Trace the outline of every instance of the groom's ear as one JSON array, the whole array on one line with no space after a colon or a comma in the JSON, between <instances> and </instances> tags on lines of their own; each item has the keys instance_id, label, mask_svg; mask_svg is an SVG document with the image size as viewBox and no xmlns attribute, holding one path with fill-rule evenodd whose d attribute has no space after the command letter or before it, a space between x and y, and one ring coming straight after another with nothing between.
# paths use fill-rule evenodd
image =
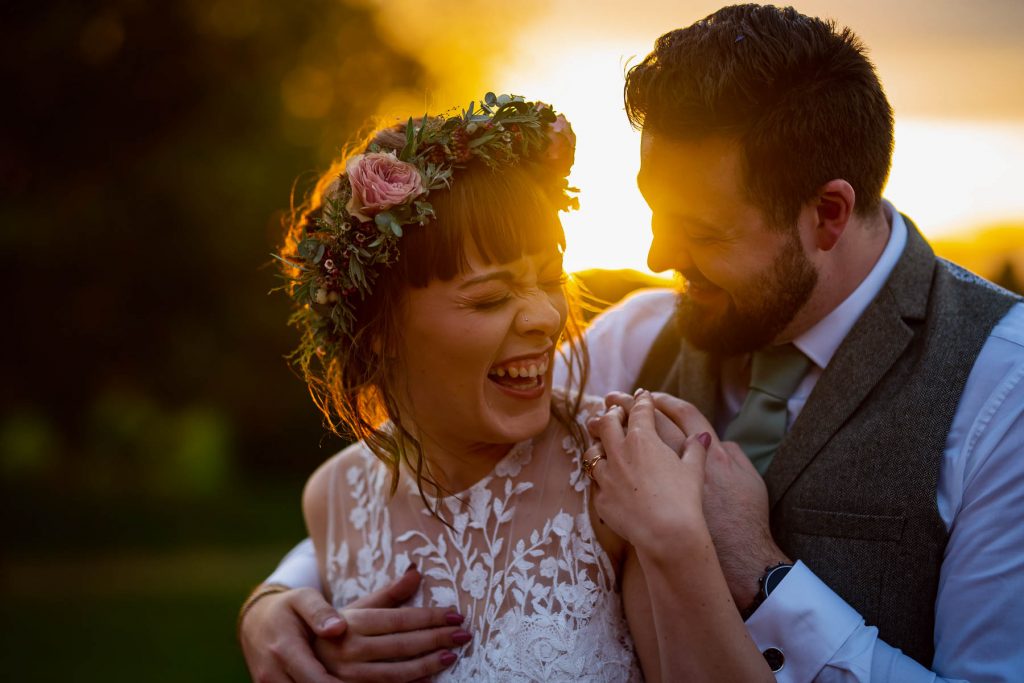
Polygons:
<instances>
[{"instance_id":1,"label":"groom's ear","mask_svg":"<svg viewBox=\"0 0 1024 683\"><path fill-rule=\"evenodd\" d=\"M830 251L838 242L846 228L853 213L856 198L854 189L846 180L836 179L823 184L816 195L816 212L815 241L817 248L823 251Z\"/></svg>"}]
</instances>

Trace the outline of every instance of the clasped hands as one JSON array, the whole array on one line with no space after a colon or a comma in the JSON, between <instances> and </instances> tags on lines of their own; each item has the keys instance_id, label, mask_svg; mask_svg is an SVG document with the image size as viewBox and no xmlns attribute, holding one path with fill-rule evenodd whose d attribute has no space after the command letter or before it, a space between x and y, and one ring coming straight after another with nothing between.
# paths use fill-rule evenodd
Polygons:
<instances>
[{"instance_id":1,"label":"clasped hands","mask_svg":"<svg viewBox=\"0 0 1024 683\"><path fill-rule=\"evenodd\" d=\"M594 506L603 522L634 546L638 553L654 556L661 560L685 562L688 542L709 532L735 603L742 608L753 601L757 588L757 580L766 566L789 561L770 536L768 494L764 481L736 443L720 441L709 421L692 404L667 394L639 390L634 396L616 392L606 397L607 412L589 421L588 429L596 441L583 458L593 458L603 452L604 456L594 464L590 474L595 483Z\"/></svg>"}]
</instances>

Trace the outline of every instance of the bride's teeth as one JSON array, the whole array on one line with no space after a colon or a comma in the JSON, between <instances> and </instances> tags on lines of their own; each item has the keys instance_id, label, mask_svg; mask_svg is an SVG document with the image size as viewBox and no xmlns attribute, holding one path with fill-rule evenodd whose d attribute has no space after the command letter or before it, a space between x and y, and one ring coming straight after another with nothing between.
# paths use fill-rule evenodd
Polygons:
<instances>
[{"instance_id":1,"label":"bride's teeth","mask_svg":"<svg viewBox=\"0 0 1024 683\"><path fill-rule=\"evenodd\" d=\"M511 378L528 378L533 379L546 374L549 366L549 359L545 357L538 363L532 363L526 366L516 366L498 367L490 369L488 374L499 378L507 376Z\"/></svg>"}]
</instances>

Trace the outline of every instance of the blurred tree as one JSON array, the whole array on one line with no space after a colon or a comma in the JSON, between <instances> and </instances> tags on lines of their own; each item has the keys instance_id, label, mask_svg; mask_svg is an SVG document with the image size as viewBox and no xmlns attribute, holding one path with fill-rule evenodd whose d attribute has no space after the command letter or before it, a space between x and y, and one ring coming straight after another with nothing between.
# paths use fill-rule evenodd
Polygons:
<instances>
[{"instance_id":1,"label":"blurred tree","mask_svg":"<svg viewBox=\"0 0 1024 683\"><path fill-rule=\"evenodd\" d=\"M68 487L78 486L83 470L144 468L162 479L206 491L224 476L233 453L253 469L307 473L326 453L317 449L323 430L301 383L281 360L294 342L284 297L265 295L277 283L268 255L276 244L293 181L302 174L308 182L375 111L386 92L422 88L423 68L379 39L370 9L329 0L282 4L268 0L185 0L157 3L117 0L83 4L66 1L9 6L0 25L0 74L7 94L0 148L0 240L5 298L4 389L0 403L4 413L47 416L45 420L10 420L0 443L18 446L20 455L5 456L5 477L42 468L24 464L27 452L40 464L59 456ZM152 486L152 476L90 471L93 479ZM166 479L171 463L157 464L168 457L185 479ZM53 424L56 435L39 437L40 424ZM60 454L36 452L64 444Z\"/></svg>"},{"instance_id":2,"label":"blurred tree","mask_svg":"<svg viewBox=\"0 0 1024 683\"><path fill-rule=\"evenodd\" d=\"M1008 258L1000 269L993 278L993 282L1010 291L1024 295L1024 284L1018 276L1015 267L1014 262Z\"/></svg>"}]
</instances>

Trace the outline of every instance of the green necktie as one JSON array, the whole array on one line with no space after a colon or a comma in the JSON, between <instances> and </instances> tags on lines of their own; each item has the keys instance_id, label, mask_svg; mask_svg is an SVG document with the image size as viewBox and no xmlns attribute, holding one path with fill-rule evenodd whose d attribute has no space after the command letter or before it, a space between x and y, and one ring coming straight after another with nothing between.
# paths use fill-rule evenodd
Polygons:
<instances>
[{"instance_id":1,"label":"green necktie","mask_svg":"<svg viewBox=\"0 0 1024 683\"><path fill-rule=\"evenodd\" d=\"M741 410L725 430L724 440L736 441L760 473L764 473L785 433L787 424L787 402L811 366L810 360L792 344L785 344L756 351L752 356L750 388Z\"/></svg>"}]
</instances>

